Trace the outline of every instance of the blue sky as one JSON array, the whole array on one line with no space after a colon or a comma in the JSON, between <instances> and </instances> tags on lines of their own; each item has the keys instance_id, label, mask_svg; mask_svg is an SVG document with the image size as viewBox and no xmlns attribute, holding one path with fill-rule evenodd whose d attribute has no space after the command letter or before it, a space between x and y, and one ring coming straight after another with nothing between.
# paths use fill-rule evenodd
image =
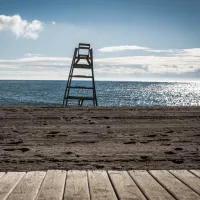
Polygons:
<instances>
[{"instance_id":1,"label":"blue sky","mask_svg":"<svg viewBox=\"0 0 200 200\"><path fill-rule=\"evenodd\" d=\"M103 0L78 0L74 1L70 0L0 0L0 79L47 79L66 80L68 75L69 69L74 48L80 42L90 42L94 50L95 75L97 80L163 81L200 81L200 0Z\"/></svg>"}]
</instances>

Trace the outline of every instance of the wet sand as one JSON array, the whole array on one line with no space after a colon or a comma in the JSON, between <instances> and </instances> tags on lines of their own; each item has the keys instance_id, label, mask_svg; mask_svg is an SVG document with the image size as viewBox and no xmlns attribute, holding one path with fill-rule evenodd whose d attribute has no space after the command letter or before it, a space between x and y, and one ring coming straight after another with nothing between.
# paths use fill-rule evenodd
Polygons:
<instances>
[{"instance_id":1,"label":"wet sand","mask_svg":"<svg viewBox=\"0 0 200 200\"><path fill-rule=\"evenodd\" d=\"M138 169L197 169L200 165L200 107L107 107L91 108L87 107L83 108L51 108L29 107L0 107L0 171L25 171L36 170L59 169L115 169L119 170Z\"/></svg>"}]
</instances>

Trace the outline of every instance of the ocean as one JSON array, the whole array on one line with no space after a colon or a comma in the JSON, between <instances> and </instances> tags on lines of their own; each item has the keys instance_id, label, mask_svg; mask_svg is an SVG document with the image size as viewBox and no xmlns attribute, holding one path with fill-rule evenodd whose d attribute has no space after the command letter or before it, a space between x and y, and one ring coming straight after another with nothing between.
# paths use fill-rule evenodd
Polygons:
<instances>
[{"instance_id":1,"label":"ocean","mask_svg":"<svg viewBox=\"0 0 200 200\"><path fill-rule=\"evenodd\" d=\"M200 83L189 83L155 82L126 82L104 81L96 81L96 88L98 103L99 106L200 106ZM0 106L61 106L62 104L64 94L66 85L66 81L6 81L1 80L0 83ZM70 94L75 95L78 93L82 95L90 95L89 93L81 90L73 89ZM74 85L80 85L89 86L90 82L86 81L75 81ZM87 106L92 104L89 101L88 102L84 102Z\"/></svg>"}]
</instances>

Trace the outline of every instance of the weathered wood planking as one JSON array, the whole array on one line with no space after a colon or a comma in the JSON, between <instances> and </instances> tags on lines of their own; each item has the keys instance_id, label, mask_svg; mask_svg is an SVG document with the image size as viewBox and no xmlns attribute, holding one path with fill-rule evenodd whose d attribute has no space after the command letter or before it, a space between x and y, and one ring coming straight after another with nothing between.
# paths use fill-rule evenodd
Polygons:
<instances>
[{"instance_id":1,"label":"weathered wood planking","mask_svg":"<svg viewBox=\"0 0 200 200\"><path fill-rule=\"evenodd\" d=\"M64 200L90 200L90 197L88 183L87 173L86 171L70 170L72 171L68 171L67 176L65 189Z\"/></svg>"},{"instance_id":2,"label":"weathered wood planking","mask_svg":"<svg viewBox=\"0 0 200 200\"><path fill-rule=\"evenodd\" d=\"M64 191L64 187L66 178L66 171L56 170L48 170L44 180L39 191L38 195L36 199L39 200L62 200Z\"/></svg>"},{"instance_id":3,"label":"weathered wood planking","mask_svg":"<svg viewBox=\"0 0 200 200\"><path fill-rule=\"evenodd\" d=\"M164 189L165 188L178 199L181 200L200 200L200 196L184 184L169 172L166 170L149 170L150 174L159 182L163 185Z\"/></svg>"},{"instance_id":4,"label":"weathered wood planking","mask_svg":"<svg viewBox=\"0 0 200 200\"><path fill-rule=\"evenodd\" d=\"M120 200L127 200L125 199L134 200L146 200L146 199L139 189L135 183L129 175L127 171L108 171L108 173L115 189Z\"/></svg>"},{"instance_id":5,"label":"weathered wood planking","mask_svg":"<svg viewBox=\"0 0 200 200\"><path fill-rule=\"evenodd\" d=\"M170 170L171 173L183 182L189 187L191 188L200 195L200 178L198 178L198 177L191 173L186 170Z\"/></svg>"},{"instance_id":6,"label":"weathered wood planking","mask_svg":"<svg viewBox=\"0 0 200 200\"><path fill-rule=\"evenodd\" d=\"M33 200L35 199L37 195L42 182L45 176L46 172L36 171L32 172L28 172L21 180L18 184L13 190L12 192L7 199L8 200Z\"/></svg>"},{"instance_id":7,"label":"weathered wood planking","mask_svg":"<svg viewBox=\"0 0 200 200\"><path fill-rule=\"evenodd\" d=\"M117 200L117 198L111 184L106 171L88 171L88 178L90 190L91 200Z\"/></svg>"},{"instance_id":8,"label":"weathered wood planking","mask_svg":"<svg viewBox=\"0 0 200 200\"><path fill-rule=\"evenodd\" d=\"M196 175L196 176L200 178L200 170L190 170L190 172L191 172Z\"/></svg>"},{"instance_id":9,"label":"weathered wood planking","mask_svg":"<svg viewBox=\"0 0 200 200\"><path fill-rule=\"evenodd\" d=\"M49 170L51 171L43 172L39 171L24 173L26 172L7 172L9 173L0 172L0 200L91 200L118 200L116 199L125 200L146 200L144 199L153 200L169 200L173 199L186 200L184 199L193 200L200 200L200 178L199 176L200 170L189 170L191 171L183 170L150 170L149 173L145 170L115 171L111 170L107 172L105 171L87 171L72 170L68 171L66 176L66 171L56 170Z\"/></svg>"},{"instance_id":10,"label":"weathered wood planking","mask_svg":"<svg viewBox=\"0 0 200 200\"><path fill-rule=\"evenodd\" d=\"M9 172L5 174L0 180L0 200L5 200L9 195L15 187L26 173L24 172Z\"/></svg>"},{"instance_id":11,"label":"weathered wood planking","mask_svg":"<svg viewBox=\"0 0 200 200\"><path fill-rule=\"evenodd\" d=\"M4 174L5 176L5 172L0 172L0 179Z\"/></svg>"},{"instance_id":12,"label":"weathered wood planking","mask_svg":"<svg viewBox=\"0 0 200 200\"><path fill-rule=\"evenodd\" d=\"M159 183L145 170L130 170L129 173L133 179L137 184L140 188L141 190L149 200L174 200L174 199Z\"/></svg>"}]
</instances>

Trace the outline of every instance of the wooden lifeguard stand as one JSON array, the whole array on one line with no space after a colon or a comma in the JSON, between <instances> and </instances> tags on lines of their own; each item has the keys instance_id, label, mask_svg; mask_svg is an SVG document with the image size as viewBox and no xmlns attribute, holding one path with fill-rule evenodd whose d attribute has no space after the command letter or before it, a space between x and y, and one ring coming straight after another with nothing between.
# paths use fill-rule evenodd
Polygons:
<instances>
[{"instance_id":1,"label":"wooden lifeguard stand","mask_svg":"<svg viewBox=\"0 0 200 200\"><path fill-rule=\"evenodd\" d=\"M79 47L77 48L75 48L74 54L69 75L65 92L63 102L63 106L68 106L68 100L78 100L78 105L81 106L83 105L84 100L89 100L93 101L93 105L95 106L99 105L97 103L96 91L95 86L94 76L93 63L93 51L91 47L90 49L90 44L79 43ZM91 87L81 86L72 86L72 78L77 78L81 79L81 78L85 79L86 78L91 79L92 83L92 85ZM70 89L93 90L92 91L93 96L71 96L70 93ZM91 70L91 76L81 75L74 75L73 73L75 68L80 69L86 69ZM84 62L84 60L86 64L82 64L78 62ZM81 52L84 51L84 54Z\"/></svg>"}]
</instances>

